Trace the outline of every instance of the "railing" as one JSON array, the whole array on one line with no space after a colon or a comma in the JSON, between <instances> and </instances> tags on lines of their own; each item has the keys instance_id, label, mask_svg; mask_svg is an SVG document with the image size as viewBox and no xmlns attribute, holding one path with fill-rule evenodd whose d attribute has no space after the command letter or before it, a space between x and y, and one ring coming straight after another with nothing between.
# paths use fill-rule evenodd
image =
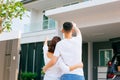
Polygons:
<instances>
[{"instance_id":1,"label":"railing","mask_svg":"<svg viewBox=\"0 0 120 80\"><path fill-rule=\"evenodd\" d=\"M33 24L25 24L23 30L22 34L23 33L30 33L43 31L54 30L57 28L55 27L50 28L48 25L48 28L44 29L43 30L43 25L42 25L39 23L35 23Z\"/></svg>"}]
</instances>

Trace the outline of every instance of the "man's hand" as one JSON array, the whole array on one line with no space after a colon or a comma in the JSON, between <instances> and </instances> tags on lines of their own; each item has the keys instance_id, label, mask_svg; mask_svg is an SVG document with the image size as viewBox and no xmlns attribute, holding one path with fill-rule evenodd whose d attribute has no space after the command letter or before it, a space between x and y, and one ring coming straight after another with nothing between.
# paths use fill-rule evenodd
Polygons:
<instances>
[{"instance_id":1,"label":"man's hand","mask_svg":"<svg viewBox=\"0 0 120 80\"><path fill-rule=\"evenodd\" d=\"M79 29L76 25L76 23L72 22L73 26L73 28L75 31L77 35L77 36L81 36L81 33Z\"/></svg>"},{"instance_id":2,"label":"man's hand","mask_svg":"<svg viewBox=\"0 0 120 80\"><path fill-rule=\"evenodd\" d=\"M74 29L76 27L76 23L72 22Z\"/></svg>"}]
</instances>

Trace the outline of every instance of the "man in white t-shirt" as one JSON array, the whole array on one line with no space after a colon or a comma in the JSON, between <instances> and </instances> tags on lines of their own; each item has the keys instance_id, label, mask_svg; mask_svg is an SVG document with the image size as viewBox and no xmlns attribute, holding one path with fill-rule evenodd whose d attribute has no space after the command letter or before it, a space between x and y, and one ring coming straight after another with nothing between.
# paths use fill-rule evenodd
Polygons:
<instances>
[{"instance_id":1,"label":"man in white t-shirt","mask_svg":"<svg viewBox=\"0 0 120 80\"><path fill-rule=\"evenodd\" d=\"M54 56L51 60L43 69L45 71L56 63L59 57L61 57L66 65L70 66L73 65L77 64L82 62L82 38L80 30L77 28L75 23L67 22L66 21L63 25L63 27L62 31L64 35L64 39L57 43L56 48L54 54ZM84 80L84 77L83 68L78 68L74 70L69 72L65 73L62 75L60 80ZM76 37L72 37L72 35L75 30L76 34Z\"/></svg>"}]
</instances>

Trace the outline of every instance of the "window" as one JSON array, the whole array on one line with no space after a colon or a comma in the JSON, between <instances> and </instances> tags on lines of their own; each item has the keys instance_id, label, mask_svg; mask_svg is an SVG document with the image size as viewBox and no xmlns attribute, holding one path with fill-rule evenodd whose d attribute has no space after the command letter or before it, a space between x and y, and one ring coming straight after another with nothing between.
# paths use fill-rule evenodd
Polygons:
<instances>
[{"instance_id":1,"label":"window","mask_svg":"<svg viewBox=\"0 0 120 80\"><path fill-rule=\"evenodd\" d=\"M113 50L111 49L100 49L99 52L99 66L106 66L108 61L112 58L113 54Z\"/></svg>"},{"instance_id":2,"label":"window","mask_svg":"<svg viewBox=\"0 0 120 80\"><path fill-rule=\"evenodd\" d=\"M47 17L47 16L44 15L43 18L43 29L55 29L56 24L55 20L52 19Z\"/></svg>"}]
</instances>

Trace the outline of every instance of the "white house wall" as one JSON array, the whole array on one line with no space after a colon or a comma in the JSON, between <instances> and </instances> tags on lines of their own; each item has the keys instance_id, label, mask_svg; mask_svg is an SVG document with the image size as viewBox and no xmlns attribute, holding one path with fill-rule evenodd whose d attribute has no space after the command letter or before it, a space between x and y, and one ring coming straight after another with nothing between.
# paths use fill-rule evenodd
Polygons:
<instances>
[{"instance_id":1,"label":"white house wall","mask_svg":"<svg viewBox=\"0 0 120 80\"><path fill-rule=\"evenodd\" d=\"M0 35L0 41L2 41L14 39L21 38L21 33L20 32L12 31L10 32L4 32L1 34Z\"/></svg>"},{"instance_id":2,"label":"white house wall","mask_svg":"<svg viewBox=\"0 0 120 80\"><path fill-rule=\"evenodd\" d=\"M31 27L30 25L30 30L35 30L33 29L38 30L42 30L43 18L43 13L40 11L38 11L34 9L32 9L31 12L31 25L30 23Z\"/></svg>"},{"instance_id":3,"label":"white house wall","mask_svg":"<svg viewBox=\"0 0 120 80\"><path fill-rule=\"evenodd\" d=\"M32 33L28 33L22 34L21 43L21 44L28 43L37 42L41 42L45 41L45 39L47 36L50 41L51 37L52 39L54 35L55 36L59 33L56 32L56 28L55 30L46 30Z\"/></svg>"}]
</instances>

